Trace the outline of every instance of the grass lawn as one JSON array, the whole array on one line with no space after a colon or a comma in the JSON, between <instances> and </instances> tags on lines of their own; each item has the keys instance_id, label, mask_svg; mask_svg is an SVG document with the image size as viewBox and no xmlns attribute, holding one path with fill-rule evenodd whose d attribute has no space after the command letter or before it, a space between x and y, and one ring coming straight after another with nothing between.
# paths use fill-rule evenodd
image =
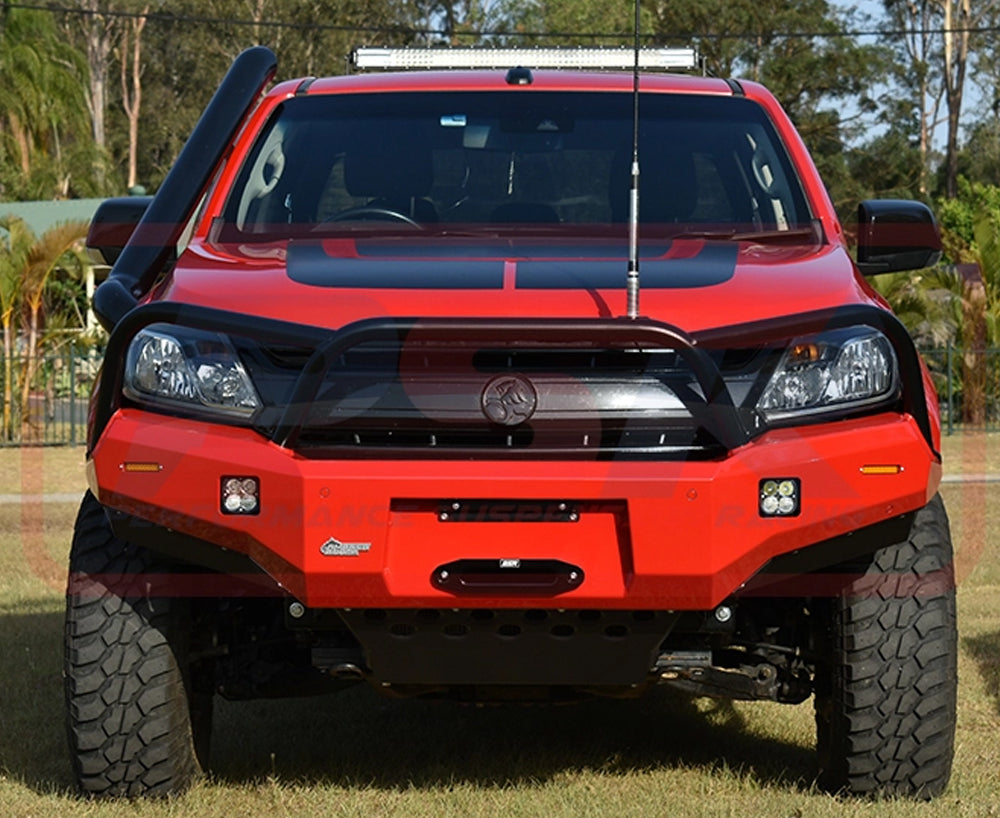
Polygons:
<instances>
[{"instance_id":1,"label":"grass lawn","mask_svg":"<svg viewBox=\"0 0 1000 818\"><path fill-rule=\"evenodd\" d=\"M50 447L0 448L0 495L83 492L86 486L85 475L85 450L83 446L68 447Z\"/></svg>"},{"instance_id":2,"label":"grass lawn","mask_svg":"<svg viewBox=\"0 0 1000 818\"><path fill-rule=\"evenodd\" d=\"M851 816L1000 816L1000 484L946 484L942 490L951 516L960 572L960 698L956 766L949 791L932 804L893 800L875 803L835 798L814 790L812 704L730 703L688 698L663 690L637 701L597 700L567 707L466 707L444 702L393 701L361 687L331 698L218 704L213 743L213 774L188 794L172 801L91 803L74 796L62 721L62 588L75 505L67 502L0 503L0 816L314 816L749 816L812 818ZM83 492L83 449L0 450L0 495ZM1000 472L1000 435L945 439L946 473Z\"/></svg>"}]
</instances>

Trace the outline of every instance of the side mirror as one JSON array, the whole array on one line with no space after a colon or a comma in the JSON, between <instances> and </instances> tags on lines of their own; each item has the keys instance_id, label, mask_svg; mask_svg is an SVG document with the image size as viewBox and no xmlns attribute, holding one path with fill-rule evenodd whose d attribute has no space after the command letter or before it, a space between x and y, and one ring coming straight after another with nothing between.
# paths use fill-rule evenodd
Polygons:
<instances>
[{"instance_id":1,"label":"side mirror","mask_svg":"<svg viewBox=\"0 0 1000 818\"><path fill-rule=\"evenodd\" d=\"M858 210L858 231L857 266L864 275L919 269L933 265L939 260L942 248L939 229L931 210L921 202L906 200L868 200L860 203Z\"/></svg>"},{"instance_id":2,"label":"side mirror","mask_svg":"<svg viewBox=\"0 0 1000 818\"><path fill-rule=\"evenodd\" d=\"M86 245L95 261L113 266L121 253L152 200L150 196L122 197L108 199L101 203L92 219L86 241Z\"/></svg>"}]
</instances>

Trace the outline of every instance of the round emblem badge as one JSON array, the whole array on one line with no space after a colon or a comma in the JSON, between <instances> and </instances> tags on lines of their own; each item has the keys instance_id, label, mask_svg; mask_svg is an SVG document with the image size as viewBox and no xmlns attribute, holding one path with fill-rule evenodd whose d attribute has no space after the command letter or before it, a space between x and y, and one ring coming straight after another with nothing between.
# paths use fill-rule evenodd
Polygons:
<instances>
[{"instance_id":1,"label":"round emblem badge","mask_svg":"<svg viewBox=\"0 0 1000 818\"><path fill-rule=\"evenodd\" d=\"M487 419L498 425L513 426L523 423L532 417L537 407L537 394L533 385L528 379L518 375L501 375L490 380L485 386L481 395L481 405L483 413Z\"/></svg>"}]
</instances>

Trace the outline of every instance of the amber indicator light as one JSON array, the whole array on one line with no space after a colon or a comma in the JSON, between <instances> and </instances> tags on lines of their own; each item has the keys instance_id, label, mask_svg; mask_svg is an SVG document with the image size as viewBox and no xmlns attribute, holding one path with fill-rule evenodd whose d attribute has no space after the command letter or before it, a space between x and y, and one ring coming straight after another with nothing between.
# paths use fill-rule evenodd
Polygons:
<instances>
[{"instance_id":1,"label":"amber indicator light","mask_svg":"<svg viewBox=\"0 0 1000 818\"><path fill-rule=\"evenodd\" d=\"M865 465L860 468L861 473L867 475L894 475L902 473L904 470L902 466L897 464L875 464L871 465Z\"/></svg>"},{"instance_id":2,"label":"amber indicator light","mask_svg":"<svg viewBox=\"0 0 1000 818\"><path fill-rule=\"evenodd\" d=\"M162 470L162 464L155 462L132 462L126 461L121 464L121 470L128 473L155 473Z\"/></svg>"}]
</instances>

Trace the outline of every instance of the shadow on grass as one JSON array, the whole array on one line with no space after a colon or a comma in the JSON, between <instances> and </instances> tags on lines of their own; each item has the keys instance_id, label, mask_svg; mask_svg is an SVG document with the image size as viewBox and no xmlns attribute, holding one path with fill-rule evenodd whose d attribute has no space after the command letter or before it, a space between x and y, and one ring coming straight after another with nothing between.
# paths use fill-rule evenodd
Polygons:
<instances>
[{"instance_id":1,"label":"shadow on grass","mask_svg":"<svg viewBox=\"0 0 1000 818\"><path fill-rule=\"evenodd\" d=\"M993 699L998 712L1000 714L1000 632L996 632L963 638L963 645L975 661L983 679L986 692Z\"/></svg>"},{"instance_id":2,"label":"shadow on grass","mask_svg":"<svg viewBox=\"0 0 1000 818\"><path fill-rule=\"evenodd\" d=\"M501 787L544 781L564 773L587 770L611 776L681 767L736 771L759 782L803 790L811 788L816 772L813 750L786 742L747 733L743 717L730 702L714 702L708 713L685 695L659 688L638 700L595 699L572 705L549 705L476 707L445 701L387 700L365 686L330 697L276 702L222 703L217 709L212 751L214 779L235 784L271 776L303 783L400 789L461 785Z\"/></svg>"},{"instance_id":3,"label":"shadow on grass","mask_svg":"<svg viewBox=\"0 0 1000 818\"><path fill-rule=\"evenodd\" d=\"M2 658L0 714L0 770L36 791L48 793L73 788L73 777L68 756L64 719L62 675L63 614L59 612L12 614L0 610L0 654Z\"/></svg>"},{"instance_id":4,"label":"shadow on grass","mask_svg":"<svg viewBox=\"0 0 1000 818\"><path fill-rule=\"evenodd\" d=\"M808 790L816 771L811 749L749 732L739 711L727 702L716 702L707 710L684 695L660 689L637 700L596 699L566 706L504 706L477 708L444 701L390 700L361 685L337 695L316 698L229 703L217 699L212 752L212 776L219 783L241 785L272 776L295 783L393 789L457 785L508 786L543 781L564 773L587 769L612 776L680 767L709 771L728 769L765 784ZM0 654L3 658L4 705L0 708L0 770L39 793L72 790L73 782L64 730L61 669L62 613L0 614Z\"/></svg>"}]
</instances>

